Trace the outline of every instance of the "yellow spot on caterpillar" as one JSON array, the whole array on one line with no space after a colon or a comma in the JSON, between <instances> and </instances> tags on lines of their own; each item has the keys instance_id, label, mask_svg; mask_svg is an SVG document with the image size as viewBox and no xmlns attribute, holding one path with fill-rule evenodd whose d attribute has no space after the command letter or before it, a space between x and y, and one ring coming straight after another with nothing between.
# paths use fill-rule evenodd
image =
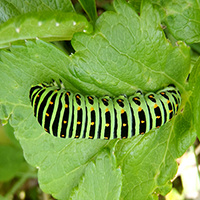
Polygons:
<instances>
[{"instance_id":1,"label":"yellow spot on caterpillar","mask_svg":"<svg viewBox=\"0 0 200 200\"><path fill-rule=\"evenodd\" d=\"M173 110L169 110L169 113L173 112Z\"/></svg>"},{"instance_id":2,"label":"yellow spot on caterpillar","mask_svg":"<svg viewBox=\"0 0 200 200\"><path fill-rule=\"evenodd\" d=\"M149 98L153 98L153 96L151 95L149 95Z\"/></svg>"},{"instance_id":3,"label":"yellow spot on caterpillar","mask_svg":"<svg viewBox=\"0 0 200 200\"><path fill-rule=\"evenodd\" d=\"M93 109L95 108L91 107L91 111L95 110Z\"/></svg>"},{"instance_id":4,"label":"yellow spot on caterpillar","mask_svg":"<svg viewBox=\"0 0 200 200\"><path fill-rule=\"evenodd\" d=\"M159 106L156 104L154 104L154 108L157 108Z\"/></svg>"},{"instance_id":5,"label":"yellow spot on caterpillar","mask_svg":"<svg viewBox=\"0 0 200 200\"><path fill-rule=\"evenodd\" d=\"M77 98L79 99L80 98L77 94L76 97Z\"/></svg>"},{"instance_id":6,"label":"yellow spot on caterpillar","mask_svg":"<svg viewBox=\"0 0 200 200\"><path fill-rule=\"evenodd\" d=\"M89 136L90 139L93 139L93 136Z\"/></svg>"},{"instance_id":7,"label":"yellow spot on caterpillar","mask_svg":"<svg viewBox=\"0 0 200 200\"><path fill-rule=\"evenodd\" d=\"M69 92L65 93L69 96L70 96L70 93Z\"/></svg>"},{"instance_id":8,"label":"yellow spot on caterpillar","mask_svg":"<svg viewBox=\"0 0 200 200\"><path fill-rule=\"evenodd\" d=\"M118 99L118 102L122 102L122 100L120 99Z\"/></svg>"},{"instance_id":9,"label":"yellow spot on caterpillar","mask_svg":"<svg viewBox=\"0 0 200 200\"><path fill-rule=\"evenodd\" d=\"M178 107L178 104L176 104L176 107Z\"/></svg>"},{"instance_id":10,"label":"yellow spot on caterpillar","mask_svg":"<svg viewBox=\"0 0 200 200\"><path fill-rule=\"evenodd\" d=\"M65 108L68 108L68 104L65 104Z\"/></svg>"},{"instance_id":11,"label":"yellow spot on caterpillar","mask_svg":"<svg viewBox=\"0 0 200 200\"><path fill-rule=\"evenodd\" d=\"M65 124L68 122L65 120L62 122Z\"/></svg>"},{"instance_id":12,"label":"yellow spot on caterpillar","mask_svg":"<svg viewBox=\"0 0 200 200\"><path fill-rule=\"evenodd\" d=\"M78 138L80 136L77 135L74 137Z\"/></svg>"},{"instance_id":13,"label":"yellow spot on caterpillar","mask_svg":"<svg viewBox=\"0 0 200 200\"><path fill-rule=\"evenodd\" d=\"M91 125L94 125L95 123L96 122L91 122Z\"/></svg>"},{"instance_id":14,"label":"yellow spot on caterpillar","mask_svg":"<svg viewBox=\"0 0 200 200\"><path fill-rule=\"evenodd\" d=\"M107 101L108 100L104 98L103 101Z\"/></svg>"},{"instance_id":15,"label":"yellow spot on caterpillar","mask_svg":"<svg viewBox=\"0 0 200 200\"><path fill-rule=\"evenodd\" d=\"M50 114L46 113L46 116L49 117L49 115Z\"/></svg>"},{"instance_id":16,"label":"yellow spot on caterpillar","mask_svg":"<svg viewBox=\"0 0 200 200\"><path fill-rule=\"evenodd\" d=\"M49 104L52 105L53 105L53 102L51 100Z\"/></svg>"},{"instance_id":17,"label":"yellow spot on caterpillar","mask_svg":"<svg viewBox=\"0 0 200 200\"><path fill-rule=\"evenodd\" d=\"M140 107L138 107L138 112L142 111L142 108Z\"/></svg>"},{"instance_id":18,"label":"yellow spot on caterpillar","mask_svg":"<svg viewBox=\"0 0 200 200\"><path fill-rule=\"evenodd\" d=\"M77 109L78 110L80 110L81 109L79 105Z\"/></svg>"},{"instance_id":19,"label":"yellow spot on caterpillar","mask_svg":"<svg viewBox=\"0 0 200 200\"><path fill-rule=\"evenodd\" d=\"M108 137L104 137L104 139L108 140Z\"/></svg>"},{"instance_id":20,"label":"yellow spot on caterpillar","mask_svg":"<svg viewBox=\"0 0 200 200\"><path fill-rule=\"evenodd\" d=\"M125 123L123 123L124 128L126 126L128 125Z\"/></svg>"},{"instance_id":21,"label":"yellow spot on caterpillar","mask_svg":"<svg viewBox=\"0 0 200 200\"><path fill-rule=\"evenodd\" d=\"M91 96L87 97L91 100L92 100L92 97Z\"/></svg>"},{"instance_id":22,"label":"yellow spot on caterpillar","mask_svg":"<svg viewBox=\"0 0 200 200\"><path fill-rule=\"evenodd\" d=\"M121 109L121 114L123 114L125 112L124 109Z\"/></svg>"},{"instance_id":23,"label":"yellow spot on caterpillar","mask_svg":"<svg viewBox=\"0 0 200 200\"><path fill-rule=\"evenodd\" d=\"M79 125L82 123L79 121L76 123Z\"/></svg>"},{"instance_id":24,"label":"yellow spot on caterpillar","mask_svg":"<svg viewBox=\"0 0 200 200\"><path fill-rule=\"evenodd\" d=\"M135 96L134 100L138 100L137 96L136 98Z\"/></svg>"},{"instance_id":25,"label":"yellow spot on caterpillar","mask_svg":"<svg viewBox=\"0 0 200 200\"><path fill-rule=\"evenodd\" d=\"M105 112L108 112L109 110L110 109L106 108Z\"/></svg>"},{"instance_id":26,"label":"yellow spot on caterpillar","mask_svg":"<svg viewBox=\"0 0 200 200\"><path fill-rule=\"evenodd\" d=\"M141 120L141 123L145 123L145 121L143 120Z\"/></svg>"},{"instance_id":27,"label":"yellow spot on caterpillar","mask_svg":"<svg viewBox=\"0 0 200 200\"><path fill-rule=\"evenodd\" d=\"M168 105L170 102L168 99L167 101Z\"/></svg>"},{"instance_id":28,"label":"yellow spot on caterpillar","mask_svg":"<svg viewBox=\"0 0 200 200\"><path fill-rule=\"evenodd\" d=\"M156 116L157 119L160 119L160 116Z\"/></svg>"},{"instance_id":29,"label":"yellow spot on caterpillar","mask_svg":"<svg viewBox=\"0 0 200 200\"><path fill-rule=\"evenodd\" d=\"M110 124L108 123L107 122L105 126L108 127L109 127Z\"/></svg>"},{"instance_id":30,"label":"yellow spot on caterpillar","mask_svg":"<svg viewBox=\"0 0 200 200\"><path fill-rule=\"evenodd\" d=\"M55 92L59 91L57 90L57 89L53 91Z\"/></svg>"},{"instance_id":31,"label":"yellow spot on caterpillar","mask_svg":"<svg viewBox=\"0 0 200 200\"><path fill-rule=\"evenodd\" d=\"M40 97L40 95L37 95L37 97Z\"/></svg>"},{"instance_id":32,"label":"yellow spot on caterpillar","mask_svg":"<svg viewBox=\"0 0 200 200\"><path fill-rule=\"evenodd\" d=\"M123 138L124 139L126 139L125 135Z\"/></svg>"},{"instance_id":33,"label":"yellow spot on caterpillar","mask_svg":"<svg viewBox=\"0 0 200 200\"><path fill-rule=\"evenodd\" d=\"M160 93L163 95L166 93L162 92Z\"/></svg>"},{"instance_id":34,"label":"yellow spot on caterpillar","mask_svg":"<svg viewBox=\"0 0 200 200\"><path fill-rule=\"evenodd\" d=\"M161 127L159 126L155 127L157 128Z\"/></svg>"},{"instance_id":35,"label":"yellow spot on caterpillar","mask_svg":"<svg viewBox=\"0 0 200 200\"><path fill-rule=\"evenodd\" d=\"M141 133L139 133L143 135L145 133L143 132Z\"/></svg>"},{"instance_id":36,"label":"yellow spot on caterpillar","mask_svg":"<svg viewBox=\"0 0 200 200\"><path fill-rule=\"evenodd\" d=\"M45 131L48 132L48 131L45 127Z\"/></svg>"},{"instance_id":37,"label":"yellow spot on caterpillar","mask_svg":"<svg viewBox=\"0 0 200 200\"><path fill-rule=\"evenodd\" d=\"M61 137L64 137L64 135L61 135Z\"/></svg>"}]
</instances>

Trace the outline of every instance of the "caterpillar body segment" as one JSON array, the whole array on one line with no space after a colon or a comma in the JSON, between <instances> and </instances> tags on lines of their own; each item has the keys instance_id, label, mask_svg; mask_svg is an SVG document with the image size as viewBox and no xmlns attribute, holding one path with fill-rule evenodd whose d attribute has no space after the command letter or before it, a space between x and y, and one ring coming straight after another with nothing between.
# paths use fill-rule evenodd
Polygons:
<instances>
[{"instance_id":1,"label":"caterpillar body segment","mask_svg":"<svg viewBox=\"0 0 200 200\"><path fill-rule=\"evenodd\" d=\"M93 95L86 95L86 96L66 90L61 81L61 87L54 82L49 84L47 83L38 84L31 87L29 97L34 110L34 114L40 124L45 130L47 132L56 137L69 138L107 139L122 138L129 138L135 135L146 133L155 128L158 128L170 120L176 114L181 103L181 97L179 92L175 86L171 85L155 93L150 92L145 95L140 91L139 91L128 97L122 95L114 98L106 96L98 98Z\"/></svg>"}]
</instances>

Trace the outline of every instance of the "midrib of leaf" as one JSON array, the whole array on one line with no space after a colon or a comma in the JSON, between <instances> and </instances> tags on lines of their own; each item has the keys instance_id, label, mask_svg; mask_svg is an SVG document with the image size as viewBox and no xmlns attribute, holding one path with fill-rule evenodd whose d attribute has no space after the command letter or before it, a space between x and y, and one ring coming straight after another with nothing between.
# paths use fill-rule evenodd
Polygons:
<instances>
[{"instance_id":1,"label":"midrib of leaf","mask_svg":"<svg viewBox=\"0 0 200 200\"><path fill-rule=\"evenodd\" d=\"M14 109L14 108L18 106L26 108L30 108L30 106L25 104L15 103L10 102L6 101L2 102L4 103L0 103L0 104L4 105L5 104L12 105L13 107L13 111Z\"/></svg>"}]
</instances>

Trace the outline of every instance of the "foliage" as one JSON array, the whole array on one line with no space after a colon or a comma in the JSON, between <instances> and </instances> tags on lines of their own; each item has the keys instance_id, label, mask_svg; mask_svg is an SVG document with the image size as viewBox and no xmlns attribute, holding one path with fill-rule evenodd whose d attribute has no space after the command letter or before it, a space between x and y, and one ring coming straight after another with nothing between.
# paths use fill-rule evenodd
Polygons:
<instances>
[{"instance_id":1,"label":"foliage","mask_svg":"<svg viewBox=\"0 0 200 200\"><path fill-rule=\"evenodd\" d=\"M95 8L92 0L87 5L85 0L80 0L80 3L87 14L90 22L85 17L75 13L71 2L62 0L52 1L30 1L28 5L21 1L7 0L0 3L3 9L0 14L0 44L5 48L0 51L0 82L1 86L0 99L0 119L9 121L13 128L23 150L26 161L33 166L37 167L39 183L42 190L53 195L57 199L122 199L126 200L157 199L158 194L166 195L171 189L171 180L177 172L177 164L175 159L181 156L195 140L196 133L199 137L199 67L199 52L190 50L189 44L199 47L199 34L200 2L191 0L191 2L181 0L181 9L177 9L178 4L171 1L150 1L146 0L127 3L123 0L115 0L113 5L114 11L106 11L97 19ZM53 79L57 81L61 79L67 89L85 94L92 94L98 96L108 95L115 96L122 94L130 95L140 88L145 92L152 91L154 92L172 83L178 87L182 96L182 105L176 117L160 128L143 135L124 140L79 140L56 138L46 134L34 118L28 95L31 85L41 82L49 82ZM75 53L67 55L65 49L66 42L50 43L50 41L62 41L70 38ZM81 25L79 29L74 29L73 22ZM42 13L55 13L42 16ZM162 29L164 25L168 26L166 30ZM170 37L176 42L170 42ZM8 50L8 43L12 45ZM43 23L46 26L38 26ZM136 5L136 12L133 6ZM86 191L91 191L90 195Z\"/></svg>"}]
</instances>

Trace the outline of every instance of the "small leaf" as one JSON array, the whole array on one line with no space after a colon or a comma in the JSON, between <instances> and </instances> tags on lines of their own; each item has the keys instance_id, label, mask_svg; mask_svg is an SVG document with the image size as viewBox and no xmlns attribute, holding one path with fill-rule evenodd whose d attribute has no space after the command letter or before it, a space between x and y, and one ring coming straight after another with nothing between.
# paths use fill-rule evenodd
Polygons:
<instances>
[{"instance_id":1,"label":"small leaf","mask_svg":"<svg viewBox=\"0 0 200 200\"><path fill-rule=\"evenodd\" d=\"M78 0L81 5L87 14L90 19L93 23L95 22L98 16L97 17L97 13L96 9L95 0Z\"/></svg>"},{"instance_id":2,"label":"small leaf","mask_svg":"<svg viewBox=\"0 0 200 200\"><path fill-rule=\"evenodd\" d=\"M97 157L95 163L94 162L90 162L86 168L85 171L85 175L83 176L81 181L79 185L74 191L71 196L70 200L86 200L90 199L97 200L118 200L120 196L122 183L121 182L122 177L121 176L121 172L120 168L116 169L116 162L114 156L110 157L109 154L104 151L98 156Z\"/></svg>"},{"instance_id":3,"label":"small leaf","mask_svg":"<svg viewBox=\"0 0 200 200\"><path fill-rule=\"evenodd\" d=\"M59 11L54 12L50 11L44 11L42 12L30 13L18 16L9 20L0 26L0 47L4 48L7 43L9 43L21 40L40 38L48 41L71 40L75 32L82 32L80 31L88 32L92 32L92 26L88 22L85 17L82 16L75 13L66 13Z\"/></svg>"}]
</instances>

